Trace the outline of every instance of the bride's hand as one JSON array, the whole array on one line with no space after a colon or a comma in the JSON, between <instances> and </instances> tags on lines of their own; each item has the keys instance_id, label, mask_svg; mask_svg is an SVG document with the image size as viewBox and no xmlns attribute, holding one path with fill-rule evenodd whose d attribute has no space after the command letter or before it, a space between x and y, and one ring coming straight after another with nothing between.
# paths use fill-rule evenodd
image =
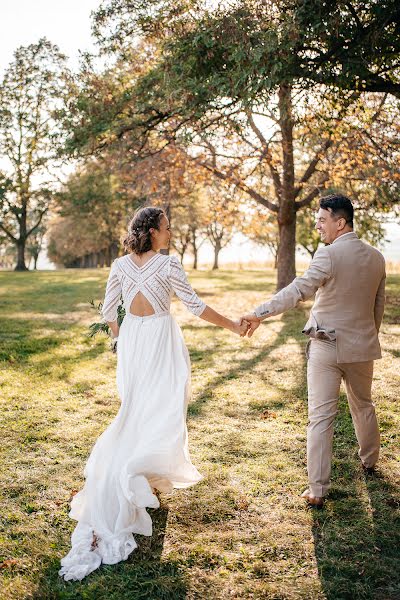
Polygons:
<instances>
[{"instance_id":1,"label":"bride's hand","mask_svg":"<svg viewBox=\"0 0 400 600\"><path fill-rule=\"evenodd\" d=\"M251 337L256 329L258 328L261 322L261 321L255 314L251 313L252 314L247 314L241 317L240 322L245 322L248 324L247 335L249 337Z\"/></svg>"},{"instance_id":2,"label":"bride's hand","mask_svg":"<svg viewBox=\"0 0 400 600\"><path fill-rule=\"evenodd\" d=\"M240 321L234 321L233 324L232 331L237 334L241 337L245 337L249 327L250 327L250 323L243 319Z\"/></svg>"}]
</instances>

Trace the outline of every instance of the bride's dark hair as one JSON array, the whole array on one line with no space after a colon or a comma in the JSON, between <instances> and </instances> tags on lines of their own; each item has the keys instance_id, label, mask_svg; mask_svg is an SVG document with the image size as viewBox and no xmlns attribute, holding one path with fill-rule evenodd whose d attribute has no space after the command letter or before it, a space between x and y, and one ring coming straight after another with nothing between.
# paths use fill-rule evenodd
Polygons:
<instances>
[{"instance_id":1,"label":"bride's dark hair","mask_svg":"<svg viewBox=\"0 0 400 600\"><path fill-rule=\"evenodd\" d=\"M123 243L125 250L140 255L152 249L150 228L159 230L162 217L166 215L163 209L154 207L145 207L136 211L128 226L128 234Z\"/></svg>"}]
</instances>

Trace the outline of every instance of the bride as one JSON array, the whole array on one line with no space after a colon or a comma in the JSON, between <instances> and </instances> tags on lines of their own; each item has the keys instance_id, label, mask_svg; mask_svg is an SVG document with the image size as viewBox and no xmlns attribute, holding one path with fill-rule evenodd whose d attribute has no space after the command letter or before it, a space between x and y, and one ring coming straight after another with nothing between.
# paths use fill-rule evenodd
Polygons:
<instances>
[{"instance_id":1,"label":"bride","mask_svg":"<svg viewBox=\"0 0 400 600\"><path fill-rule=\"evenodd\" d=\"M86 485L73 498L69 516L78 522L71 538L71 550L61 561L60 575L66 580L80 580L103 564L114 564L126 559L137 546L133 534L152 535L152 522L146 508L158 508L160 503L154 491L171 492L173 488L185 488L198 482L202 477L191 461L188 448L186 418L190 379L190 360L180 329L170 312L171 296L175 293L193 314L211 323L243 336L248 324L241 325L219 314L200 299L191 287L180 263L175 257L160 254L159 250L168 248L170 239L169 221L161 208L145 207L136 212L130 223L124 247L130 253L113 261L107 284L102 313L117 341L117 387L122 402L118 414L94 445L84 471ZM122 294L126 314L120 329L117 322L117 309Z\"/></svg>"}]
</instances>

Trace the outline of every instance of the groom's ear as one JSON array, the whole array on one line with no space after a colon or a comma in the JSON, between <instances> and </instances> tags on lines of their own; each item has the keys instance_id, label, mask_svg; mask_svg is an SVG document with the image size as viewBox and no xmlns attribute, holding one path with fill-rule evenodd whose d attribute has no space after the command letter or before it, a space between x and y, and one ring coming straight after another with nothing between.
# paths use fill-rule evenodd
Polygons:
<instances>
[{"instance_id":1,"label":"groom's ear","mask_svg":"<svg viewBox=\"0 0 400 600\"><path fill-rule=\"evenodd\" d=\"M338 217L336 221L337 221L337 227L338 231L340 231L345 228L347 222L345 217L343 216L339 216L341 217Z\"/></svg>"}]
</instances>

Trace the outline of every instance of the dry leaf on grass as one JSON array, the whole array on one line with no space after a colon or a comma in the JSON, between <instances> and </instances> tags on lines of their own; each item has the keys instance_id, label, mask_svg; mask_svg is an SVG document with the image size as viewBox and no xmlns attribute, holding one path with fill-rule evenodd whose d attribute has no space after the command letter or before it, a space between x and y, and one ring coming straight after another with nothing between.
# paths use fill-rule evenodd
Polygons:
<instances>
[{"instance_id":1,"label":"dry leaf on grass","mask_svg":"<svg viewBox=\"0 0 400 600\"><path fill-rule=\"evenodd\" d=\"M77 494L79 490L75 489L71 491L69 501L71 501L76 494Z\"/></svg>"},{"instance_id":2,"label":"dry leaf on grass","mask_svg":"<svg viewBox=\"0 0 400 600\"><path fill-rule=\"evenodd\" d=\"M0 569L6 569L18 564L18 561L15 559L9 559L7 560L6 560L1 563L0 564Z\"/></svg>"},{"instance_id":3,"label":"dry leaf on grass","mask_svg":"<svg viewBox=\"0 0 400 600\"><path fill-rule=\"evenodd\" d=\"M249 502L247 498L243 496L244 497L240 497L236 502L236 505L239 511L240 510L247 510L249 506Z\"/></svg>"},{"instance_id":4,"label":"dry leaf on grass","mask_svg":"<svg viewBox=\"0 0 400 600\"><path fill-rule=\"evenodd\" d=\"M260 416L261 419L269 419L276 418L277 416L275 412L267 410L266 410L262 412Z\"/></svg>"}]
</instances>

